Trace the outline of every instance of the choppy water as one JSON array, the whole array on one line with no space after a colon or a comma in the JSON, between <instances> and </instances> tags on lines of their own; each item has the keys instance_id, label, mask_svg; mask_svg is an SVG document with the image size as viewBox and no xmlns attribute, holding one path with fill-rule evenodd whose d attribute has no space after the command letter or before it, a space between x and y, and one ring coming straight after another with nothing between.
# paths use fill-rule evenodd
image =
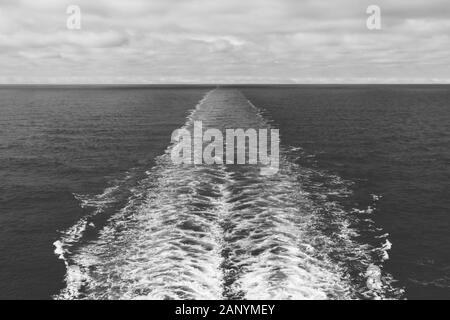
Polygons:
<instances>
[{"instance_id":1,"label":"choppy water","mask_svg":"<svg viewBox=\"0 0 450 320\"><path fill-rule=\"evenodd\" d=\"M280 172L273 176L261 175L258 166L216 165L173 165L169 156L170 145L166 153L158 158L156 164L137 185L124 208L115 213L101 229L98 238L78 247L80 234L89 228L90 220L83 220L68 232L57 244L57 252L68 265L67 288L57 297L61 298L116 299L124 298L173 299L323 299L327 298L342 299L366 296L395 297L401 295L401 290L394 290L387 280L379 290L369 290L366 286L365 272L370 265L382 266L383 256L387 255L385 248L354 241L355 227L359 219L356 212L346 212L328 196L347 197L349 192L344 181L321 172L310 172L302 169L289 160L292 149L283 151ZM268 122L240 91L233 89L217 89L209 92L192 112L184 126L192 131L193 121L202 120L205 128L257 128L270 127ZM313 174L330 181L326 187L320 186L320 199L316 200L302 187ZM91 199L84 199L84 205L96 207L95 214L100 214L108 196L102 195ZM378 237L385 238L380 231L370 230Z\"/></svg>"},{"instance_id":2,"label":"choppy water","mask_svg":"<svg viewBox=\"0 0 450 320\"><path fill-rule=\"evenodd\" d=\"M8 206L0 218L5 230L21 223L22 229L14 235L17 247L4 248L5 252L23 255L23 262L16 262L19 268L29 266L32 278L24 277L21 282L41 289L33 297L51 297L59 299L308 299L407 298L413 282L404 279L414 275L415 269L401 270L406 263L391 252L405 245L392 225L397 221L394 214L383 220L384 202L392 200L389 176L384 177L385 190L361 183L367 179L366 166L370 164L376 171L379 161L368 156L362 161L343 161L341 154L326 145L340 131L338 144L359 139L348 127L348 121L358 121L362 113L344 108L336 111L322 107L322 103L341 105L340 97L353 103L360 101L362 93L387 90L395 103L407 109L397 97L402 96L404 87L393 93L388 88L266 87L210 88L174 88L42 89L3 89L2 112L9 111L2 123L19 131L18 118L27 119L26 110L43 113L24 124L24 128L34 128L36 134L2 139L3 157L9 160L30 174L21 180L11 178L4 187L12 196L1 200ZM192 131L193 121L202 121L205 128L279 128L281 132L280 171L275 175L261 175L260 165L174 165L170 158L172 129L182 127ZM25 92L21 107L38 102L50 104L56 121L50 121L48 106L40 108L9 109L4 106L16 100L10 90ZM43 163L44 169L20 165L26 149ZM49 189L40 199L32 193L13 192L12 185ZM4 284L3 296L25 297L31 295ZM14 260L3 258L2 267L13 275L25 273L12 270ZM19 193L30 206L18 211L16 199ZM21 241L23 236L35 241L36 260L30 256L33 245ZM51 143L30 146L30 141L42 141L42 129ZM24 233L38 226L45 239ZM351 143L355 156L366 150L357 143ZM44 276L48 286L33 282L37 274ZM39 265L57 268L55 272L36 269ZM420 224L407 221L412 230L420 230ZM447 293L436 288L435 295L442 297ZM449 89L443 87L436 94L448 94ZM395 120L383 119L391 126L396 127ZM39 169L48 180L38 180ZM7 178L8 164L0 172ZM47 219L33 223L32 216ZM441 237L440 242L445 247L449 239ZM43 252L54 257L42 260ZM446 271L441 271L439 279L447 277ZM341 145L343 154L351 152ZM9 177L19 177L15 170ZM416 263L413 256L407 263ZM363 143L369 138L360 136ZM68 171L68 166L78 170Z\"/></svg>"}]
</instances>

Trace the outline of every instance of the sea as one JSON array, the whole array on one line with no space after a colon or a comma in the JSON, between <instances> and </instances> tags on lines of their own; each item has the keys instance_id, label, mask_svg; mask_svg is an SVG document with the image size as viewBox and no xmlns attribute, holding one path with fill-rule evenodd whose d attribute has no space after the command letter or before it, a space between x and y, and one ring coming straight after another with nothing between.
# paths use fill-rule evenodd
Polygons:
<instances>
[{"instance_id":1,"label":"sea","mask_svg":"<svg viewBox=\"0 0 450 320\"><path fill-rule=\"evenodd\" d=\"M28 86L0 86L0 299L450 299L450 85L216 85ZM258 165L214 164L175 165L169 156L176 143L172 139L173 130L183 128L191 131L194 121L202 121L205 128L274 128L279 130L280 156L278 173L264 176Z\"/></svg>"}]
</instances>

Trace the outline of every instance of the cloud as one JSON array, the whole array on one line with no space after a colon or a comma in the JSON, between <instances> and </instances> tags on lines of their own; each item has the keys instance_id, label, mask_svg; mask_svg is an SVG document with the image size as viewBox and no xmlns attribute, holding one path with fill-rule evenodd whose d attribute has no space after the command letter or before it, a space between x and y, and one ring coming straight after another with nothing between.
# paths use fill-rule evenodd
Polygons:
<instances>
[{"instance_id":1,"label":"cloud","mask_svg":"<svg viewBox=\"0 0 450 320\"><path fill-rule=\"evenodd\" d=\"M450 24L446 16L450 6L449 0L417 0L377 1L382 11L382 30L370 32L366 27L366 8L374 1L364 0L317 1L311 0L108 0L0 0L0 82L64 82L68 83L91 82L159 83L164 82L356 82L444 82L450 79ZM82 13L82 30L66 30L66 7L72 4L80 6Z\"/></svg>"},{"instance_id":2,"label":"cloud","mask_svg":"<svg viewBox=\"0 0 450 320\"><path fill-rule=\"evenodd\" d=\"M87 32L83 31L77 32L67 32L59 31L54 33L48 33L24 32L7 35L0 35L0 48L16 48L21 49L45 47L50 49L53 48L68 46L76 46L88 48L95 48L125 46L129 40L126 34L114 31L96 32Z\"/></svg>"}]
</instances>

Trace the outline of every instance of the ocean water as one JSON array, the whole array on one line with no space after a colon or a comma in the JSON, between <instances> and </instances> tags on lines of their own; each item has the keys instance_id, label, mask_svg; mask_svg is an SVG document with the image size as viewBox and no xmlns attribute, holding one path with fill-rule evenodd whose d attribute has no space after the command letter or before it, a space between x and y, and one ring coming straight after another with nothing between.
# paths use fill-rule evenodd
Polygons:
<instances>
[{"instance_id":1,"label":"ocean water","mask_svg":"<svg viewBox=\"0 0 450 320\"><path fill-rule=\"evenodd\" d=\"M450 154L450 86L261 86L213 87L204 86L52 87L0 87L0 292L0 298L87 299L385 299L450 298L449 170ZM193 122L199 119L206 128L278 128L280 132L280 169L277 175L260 175L260 165L174 165L170 158L172 131L178 128L192 130Z\"/></svg>"}]
</instances>

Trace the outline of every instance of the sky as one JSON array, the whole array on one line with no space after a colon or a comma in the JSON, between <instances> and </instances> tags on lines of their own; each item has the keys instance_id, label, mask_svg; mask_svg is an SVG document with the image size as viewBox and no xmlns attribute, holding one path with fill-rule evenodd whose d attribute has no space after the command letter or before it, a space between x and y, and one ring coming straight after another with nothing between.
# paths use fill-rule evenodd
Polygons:
<instances>
[{"instance_id":1,"label":"sky","mask_svg":"<svg viewBox=\"0 0 450 320\"><path fill-rule=\"evenodd\" d=\"M110 83L114 84L207 83L450 83L450 0L198 0L0 0L0 84L47 84ZM369 15L365 12L369 5L378 5L381 10L381 30L369 30L365 24ZM68 5L77 5L81 10L81 29L67 29Z\"/></svg>"}]
</instances>

